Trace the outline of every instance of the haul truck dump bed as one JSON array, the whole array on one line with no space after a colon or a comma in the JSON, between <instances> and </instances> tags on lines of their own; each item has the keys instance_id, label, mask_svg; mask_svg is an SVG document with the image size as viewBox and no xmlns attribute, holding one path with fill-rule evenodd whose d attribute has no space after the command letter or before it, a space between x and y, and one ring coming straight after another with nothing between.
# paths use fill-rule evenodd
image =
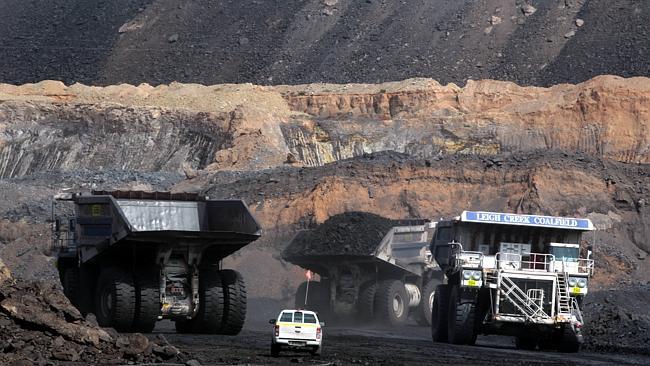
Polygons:
<instances>
[{"instance_id":1,"label":"haul truck dump bed","mask_svg":"<svg viewBox=\"0 0 650 366\"><path fill-rule=\"evenodd\" d=\"M335 216L314 230L300 232L292 241L283 253L283 259L318 274L321 281L311 281L308 288L306 282L297 287L295 307L316 310L324 320L346 319L379 320L387 324L402 324L410 314L421 324L428 325L430 321L430 306L433 300L435 287L443 277L432 259L428 247L431 229L435 225L424 219L390 220L368 213L352 212Z\"/></svg>"},{"instance_id":2,"label":"haul truck dump bed","mask_svg":"<svg viewBox=\"0 0 650 366\"><path fill-rule=\"evenodd\" d=\"M243 325L246 309L246 292L244 282L240 274L231 270L220 269L221 260L261 236L261 228L244 203L238 200L211 200L194 194L155 192L96 191L90 194L66 194L57 196L53 208L53 247L58 259L57 265L66 295L83 313L94 312L101 326L111 326L121 331L150 332L159 318L174 319L178 332L237 334Z\"/></svg>"}]
</instances>

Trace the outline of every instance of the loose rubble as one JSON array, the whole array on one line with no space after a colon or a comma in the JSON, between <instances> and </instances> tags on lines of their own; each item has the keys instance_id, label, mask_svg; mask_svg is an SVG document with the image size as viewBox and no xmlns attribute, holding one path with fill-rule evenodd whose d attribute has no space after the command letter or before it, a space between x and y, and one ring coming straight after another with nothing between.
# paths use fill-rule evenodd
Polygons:
<instances>
[{"instance_id":1,"label":"loose rubble","mask_svg":"<svg viewBox=\"0 0 650 366\"><path fill-rule=\"evenodd\" d=\"M100 328L89 314L86 320L69 301L58 287L48 283L19 281L9 278L0 283L0 351L0 365L40 365L55 364L60 361L69 362L110 364L143 363L183 363L192 358L167 342L163 336L159 336L152 340L139 333L129 334L119 334L113 330Z\"/></svg>"}]
</instances>

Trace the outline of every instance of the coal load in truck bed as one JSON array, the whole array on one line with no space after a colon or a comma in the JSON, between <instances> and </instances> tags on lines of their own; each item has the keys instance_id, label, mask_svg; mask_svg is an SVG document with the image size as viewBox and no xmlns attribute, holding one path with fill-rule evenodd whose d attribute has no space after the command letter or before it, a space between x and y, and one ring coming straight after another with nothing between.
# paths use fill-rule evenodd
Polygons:
<instances>
[{"instance_id":1,"label":"coal load in truck bed","mask_svg":"<svg viewBox=\"0 0 650 366\"><path fill-rule=\"evenodd\" d=\"M326 255L371 255L391 228L396 225L396 221L391 220L374 214L362 212L349 212L333 216L315 229L301 232L295 237L283 253L284 259L289 259L303 256Z\"/></svg>"}]
</instances>

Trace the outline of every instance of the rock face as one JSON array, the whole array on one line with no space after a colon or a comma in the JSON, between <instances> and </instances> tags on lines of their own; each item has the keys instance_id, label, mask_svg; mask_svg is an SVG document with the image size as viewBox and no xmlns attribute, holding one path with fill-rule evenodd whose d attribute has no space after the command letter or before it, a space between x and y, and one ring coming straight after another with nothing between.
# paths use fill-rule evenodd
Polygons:
<instances>
[{"instance_id":1,"label":"rock face","mask_svg":"<svg viewBox=\"0 0 650 366\"><path fill-rule=\"evenodd\" d=\"M0 259L0 285L1 285L6 281L11 280L12 277L11 274L10 270L5 266L4 262Z\"/></svg>"},{"instance_id":2,"label":"rock face","mask_svg":"<svg viewBox=\"0 0 650 366\"><path fill-rule=\"evenodd\" d=\"M269 87L221 85L206 87L197 85L88 87L50 82L20 86L0 85L0 178L18 177L45 170L72 170L84 167L146 171L193 172L203 170L250 170L282 166L290 155L303 165L316 166L365 154L390 150L425 158L454 153L484 155L539 150L559 150L584 153L625 162L645 163L650 161L650 108L650 80L645 78L600 77L578 85L561 85L550 88L521 87L510 83L491 81L470 82L463 89L452 84L443 86L432 80L418 79L375 85L314 85Z\"/></svg>"}]
</instances>

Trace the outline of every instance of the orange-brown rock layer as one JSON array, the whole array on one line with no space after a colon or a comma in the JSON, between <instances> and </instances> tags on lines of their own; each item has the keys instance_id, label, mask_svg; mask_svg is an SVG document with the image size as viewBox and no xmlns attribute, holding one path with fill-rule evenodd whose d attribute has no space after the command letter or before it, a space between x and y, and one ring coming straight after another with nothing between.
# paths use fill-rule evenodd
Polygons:
<instances>
[{"instance_id":1,"label":"orange-brown rock layer","mask_svg":"<svg viewBox=\"0 0 650 366\"><path fill-rule=\"evenodd\" d=\"M185 85L88 87L76 84L69 86L50 81L20 86L0 85L0 177L14 177L52 169L72 170L89 166L100 166L105 169L133 169L150 171L251 170L277 167L287 163L315 166L368 153L384 151L398 151L425 158L454 153L489 155L506 152L541 150L565 150L627 162L650 163L650 79L602 76L578 85L561 84L550 88L521 87L512 83L487 80L469 83L463 88L451 84L443 86L430 79L417 79L373 85L332 85L320 84L267 87L249 85ZM128 149L128 153L116 154L116 145Z\"/></svg>"}]
</instances>

